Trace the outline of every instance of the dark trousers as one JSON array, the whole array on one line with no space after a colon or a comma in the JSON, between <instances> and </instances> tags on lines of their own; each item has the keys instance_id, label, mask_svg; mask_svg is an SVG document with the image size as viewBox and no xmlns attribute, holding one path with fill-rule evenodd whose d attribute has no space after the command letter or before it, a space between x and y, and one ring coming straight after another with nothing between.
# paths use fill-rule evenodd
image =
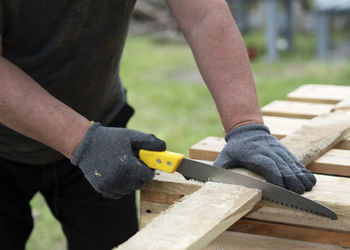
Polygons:
<instances>
[{"instance_id":1,"label":"dark trousers","mask_svg":"<svg viewBox=\"0 0 350 250\"><path fill-rule=\"evenodd\" d=\"M38 191L42 194L53 214L61 224L68 243L68 250L97 250L110 249L126 240L137 232L138 226L134 193L123 197L118 200L107 199L95 191L84 177L80 169L72 165L68 159L44 166L36 166L18 163L0 159L0 248L6 250L23 250L33 227L33 219L29 202ZM130 107L126 107L110 125L124 127L132 114Z\"/></svg>"}]
</instances>

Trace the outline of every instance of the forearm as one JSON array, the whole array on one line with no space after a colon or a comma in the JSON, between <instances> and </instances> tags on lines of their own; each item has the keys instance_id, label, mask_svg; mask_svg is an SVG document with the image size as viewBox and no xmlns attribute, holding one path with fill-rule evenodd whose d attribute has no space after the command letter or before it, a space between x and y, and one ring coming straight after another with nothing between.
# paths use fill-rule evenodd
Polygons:
<instances>
[{"instance_id":1,"label":"forearm","mask_svg":"<svg viewBox=\"0 0 350 250\"><path fill-rule=\"evenodd\" d=\"M179 0L167 0L174 13L181 28L187 40L191 47L200 72L214 99L221 117L225 130L228 131L235 127L246 124L253 123L263 123L258 102L254 81L250 67L249 61L243 41L225 1L217 0L187 1Z\"/></svg>"},{"instance_id":2,"label":"forearm","mask_svg":"<svg viewBox=\"0 0 350 250\"><path fill-rule=\"evenodd\" d=\"M26 136L41 142L53 148L69 158L71 157L89 127L89 121L85 118L52 96L24 72L19 68L4 58L0 54L0 122L12 129Z\"/></svg>"}]
</instances>

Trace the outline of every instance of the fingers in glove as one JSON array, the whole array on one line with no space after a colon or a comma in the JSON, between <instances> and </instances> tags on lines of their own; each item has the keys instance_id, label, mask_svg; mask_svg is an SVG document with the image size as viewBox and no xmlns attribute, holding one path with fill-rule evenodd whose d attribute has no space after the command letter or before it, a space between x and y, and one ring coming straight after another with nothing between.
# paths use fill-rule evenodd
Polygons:
<instances>
[{"instance_id":1,"label":"fingers in glove","mask_svg":"<svg viewBox=\"0 0 350 250\"><path fill-rule=\"evenodd\" d=\"M129 134L128 135L129 139L130 139L133 150L137 150L142 149L154 151L162 151L166 150L166 143L162 140L156 137L155 135L151 134L144 133L136 130L128 130Z\"/></svg>"},{"instance_id":2,"label":"fingers in glove","mask_svg":"<svg viewBox=\"0 0 350 250\"><path fill-rule=\"evenodd\" d=\"M270 157L275 163L279 169L283 178L284 183L286 188L292 191L300 194L305 192L305 188L304 184L296 175L292 170L290 166L277 154L272 152L268 153L266 153L265 156Z\"/></svg>"},{"instance_id":3,"label":"fingers in glove","mask_svg":"<svg viewBox=\"0 0 350 250\"><path fill-rule=\"evenodd\" d=\"M299 161L289 153L282 148L275 148L275 153L288 165L291 170L303 185L305 190L309 192L312 188L314 184L312 182L309 178L307 174L303 172L301 167L300 167L301 163L297 162ZM299 163L300 165L296 165Z\"/></svg>"},{"instance_id":4,"label":"fingers in glove","mask_svg":"<svg viewBox=\"0 0 350 250\"><path fill-rule=\"evenodd\" d=\"M317 181L315 176L314 175L310 170L306 169L306 167L299 162L297 162L297 166L298 164L302 172L306 177L307 175L307 177L313 185L315 185Z\"/></svg>"},{"instance_id":5,"label":"fingers in glove","mask_svg":"<svg viewBox=\"0 0 350 250\"><path fill-rule=\"evenodd\" d=\"M148 167L141 161L136 157L132 155L126 155L121 158L122 163L121 167L124 171L118 171L118 173L107 175L101 174L105 176L104 182L98 182L101 187L97 187L101 190L105 187L107 193L111 196L115 190L120 194L125 195L130 193L134 190L141 189L144 185L152 180L154 176L154 171Z\"/></svg>"},{"instance_id":6,"label":"fingers in glove","mask_svg":"<svg viewBox=\"0 0 350 250\"><path fill-rule=\"evenodd\" d=\"M261 154L257 154L259 155L255 155L250 158L249 162L240 162L238 165L253 171L261 175L269 182L276 185L281 187L286 188L286 186L283 180L283 178L282 174L276 164L274 160L271 159L271 158Z\"/></svg>"},{"instance_id":7,"label":"fingers in glove","mask_svg":"<svg viewBox=\"0 0 350 250\"><path fill-rule=\"evenodd\" d=\"M94 186L94 189L104 197L104 198L109 199L120 199L123 195L127 194L126 192L121 190L122 189L118 189L118 192L107 189L103 186Z\"/></svg>"},{"instance_id":8,"label":"fingers in glove","mask_svg":"<svg viewBox=\"0 0 350 250\"><path fill-rule=\"evenodd\" d=\"M308 176L304 173L303 172L301 168L296 164L298 163L287 154L279 154L279 155L287 164L290 168L291 170L294 174L304 186L304 190L300 189L297 190L299 191L294 191L294 192L302 194L303 193L306 191L310 191L314 185L310 180Z\"/></svg>"},{"instance_id":9,"label":"fingers in glove","mask_svg":"<svg viewBox=\"0 0 350 250\"><path fill-rule=\"evenodd\" d=\"M306 175L302 174L296 174L297 178L303 183L305 190L306 191L310 191L314 185L309 179Z\"/></svg>"},{"instance_id":10,"label":"fingers in glove","mask_svg":"<svg viewBox=\"0 0 350 250\"><path fill-rule=\"evenodd\" d=\"M133 179L133 183L132 183L136 189L140 189L146 184L151 181L154 177L155 173L154 169L149 168L147 165L137 158L136 157L134 158L135 164L133 168L133 171L135 171L135 175L139 177L140 178Z\"/></svg>"},{"instance_id":11,"label":"fingers in glove","mask_svg":"<svg viewBox=\"0 0 350 250\"><path fill-rule=\"evenodd\" d=\"M123 197L123 195L118 193L113 193L107 194L101 193L102 196L106 199L119 199Z\"/></svg>"},{"instance_id":12,"label":"fingers in glove","mask_svg":"<svg viewBox=\"0 0 350 250\"><path fill-rule=\"evenodd\" d=\"M307 169L306 168L292 153L288 150L287 151L288 155L292 158L297 166L306 177L307 175L308 180L314 185L316 184L316 179L314 175L313 176L312 172Z\"/></svg>"},{"instance_id":13,"label":"fingers in glove","mask_svg":"<svg viewBox=\"0 0 350 250\"><path fill-rule=\"evenodd\" d=\"M228 155L226 152L222 152L217 158L213 164L213 166L221 168L229 169L230 168L234 168L236 165L235 161L230 157Z\"/></svg>"},{"instance_id":14,"label":"fingers in glove","mask_svg":"<svg viewBox=\"0 0 350 250\"><path fill-rule=\"evenodd\" d=\"M292 158L290 154L282 148L278 147L274 147L273 149L275 154L277 154L289 167L294 174L302 174L302 170L301 169L296 163L297 159Z\"/></svg>"}]
</instances>

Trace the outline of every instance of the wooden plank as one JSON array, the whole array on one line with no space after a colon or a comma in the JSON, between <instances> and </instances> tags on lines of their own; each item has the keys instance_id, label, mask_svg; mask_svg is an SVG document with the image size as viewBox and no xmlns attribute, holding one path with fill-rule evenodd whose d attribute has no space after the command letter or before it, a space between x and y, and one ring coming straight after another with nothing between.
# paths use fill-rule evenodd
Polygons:
<instances>
[{"instance_id":1,"label":"wooden plank","mask_svg":"<svg viewBox=\"0 0 350 250\"><path fill-rule=\"evenodd\" d=\"M205 160L210 161L215 161L215 160L225 145L226 143L223 137L215 137L211 136L206 138L202 140L190 147L189 152L189 157L193 159Z\"/></svg>"},{"instance_id":2,"label":"wooden plank","mask_svg":"<svg viewBox=\"0 0 350 250\"><path fill-rule=\"evenodd\" d=\"M333 147L336 149L345 149L350 150L350 137L348 134L345 139L341 141Z\"/></svg>"},{"instance_id":3,"label":"wooden plank","mask_svg":"<svg viewBox=\"0 0 350 250\"><path fill-rule=\"evenodd\" d=\"M271 134L277 138L280 139L290 134L303 125L309 121L309 119L293 118L280 117L272 116L264 116L263 118L265 125L269 127Z\"/></svg>"},{"instance_id":4,"label":"wooden plank","mask_svg":"<svg viewBox=\"0 0 350 250\"><path fill-rule=\"evenodd\" d=\"M155 218L140 231L123 244L118 247L119 249L199 249L205 246L253 208L256 203L261 200L261 194L260 190L246 188L242 186L207 182L201 189L187 196L179 202L175 204L165 212Z\"/></svg>"},{"instance_id":5,"label":"wooden plank","mask_svg":"<svg viewBox=\"0 0 350 250\"><path fill-rule=\"evenodd\" d=\"M162 212L167 210L171 205L171 204L157 202L144 200L145 197L143 197L140 203L141 220L140 221L140 228L142 228L144 227L149 223L156 217L162 213ZM174 203L177 201L179 200L175 200Z\"/></svg>"},{"instance_id":6,"label":"wooden plank","mask_svg":"<svg viewBox=\"0 0 350 250\"><path fill-rule=\"evenodd\" d=\"M338 175L346 176L350 176L350 150L332 149L320 157L314 162L309 165L308 167L311 171L319 173Z\"/></svg>"},{"instance_id":7,"label":"wooden plank","mask_svg":"<svg viewBox=\"0 0 350 250\"><path fill-rule=\"evenodd\" d=\"M209 161L215 161L215 160L226 144L224 138L220 137L207 137L190 147L189 152L189 157L192 159L204 160Z\"/></svg>"},{"instance_id":8,"label":"wooden plank","mask_svg":"<svg viewBox=\"0 0 350 250\"><path fill-rule=\"evenodd\" d=\"M281 139L288 135L292 133L303 125L307 123L310 119L290 118L283 117L267 116L263 116L265 125L269 127L271 134L277 138L277 139ZM336 145L335 144L334 148L339 149L350 149L350 136L347 136L347 137ZM210 151L206 153L210 154Z\"/></svg>"},{"instance_id":9,"label":"wooden plank","mask_svg":"<svg viewBox=\"0 0 350 250\"><path fill-rule=\"evenodd\" d=\"M317 232L321 230L324 232L328 231L339 232L339 234L334 234L341 238L346 234L345 236L349 236L350 230L350 218L343 216L339 216L339 220L331 221L327 219L322 219L318 216L311 214L307 216L303 213L297 213L293 210L285 209L277 209L268 205L261 202L257 206L252 209L244 218L253 220L257 221L261 221L273 223L277 223L281 225L291 225L297 227L313 229L312 232ZM171 206L171 204L165 204L161 203L142 200L141 203L141 228L142 228L160 214ZM308 240L312 242L312 240Z\"/></svg>"},{"instance_id":10,"label":"wooden plank","mask_svg":"<svg viewBox=\"0 0 350 250\"><path fill-rule=\"evenodd\" d=\"M284 117L297 118L310 119L321 115L328 114L332 109L335 106L331 104L322 104L302 102L285 101L281 101L277 100L279 101L274 101L268 104L261 108L262 114L268 116L277 116Z\"/></svg>"},{"instance_id":11,"label":"wooden plank","mask_svg":"<svg viewBox=\"0 0 350 250\"><path fill-rule=\"evenodd\" d=\"M311 228L297 226L285 225L280 224L276 223L257 221L248 219L242 219L230 227L229 230L237 232L262 235L282 238L287 239L305 241L322 244L326 244L339 246L346 247L350 247L350 233L338 232L334 232L326 230Z\"/></svg>"},{"instance_id":12,"label":"wooden plank","mask_svg":"<svg viewBox=\"0 0 350 250\"><path fill-rule=\"evenodd\" d=\"M339 112L335 113L332 113L314 118L291 134L280 140L280 142L286 146L297 158L302 163L306 166L315 160L321 155L344 139L350 133L350 114L343 112Z\"/></svg>"},{"instance_id":13,"label":"wooden plank","mask_svg":"<svg viewBox=\"0 0 350 250\"><path fill-rule=\"evenodd\" d=\"M239 250L243 249L248 250L269 249L298 250L318 250L345 249L340 247L322 244L318 244L295 240L290 240L273 237L263 236L243 233L226 231L218 237L202 250Z\"/></svg>"},{"instance_id":14,"label":"wooden plank","mask_svg":"<svg viewBox=\"0 0 350 250\"><path fill-rule=\"evenodd\" d=\"M347 98L340 101L341 102L336 103L332 110L333 111L350 111L350 97L347 97Z\"/></svg>"},{"instance_id":15,"label":"wooden plank","mask_svg":"<svg viewBox=\"0 0 350 250\"><path fill-rule=\"evenodd\" d=\"M350 178L345 177L322 175L315 174L317 182L311 191L303 193L303 196L321 203L331 208L340 216L345 216L350 218L350 192L347 192L348 188L350 185ZM186 195L194 192L200 188L203 183L194 181L188 181L180 174L176 172L171 174L160 172L159 173L152 182L146 185L141 192L141 199L144 199L142 194L144 190L155 192L163 193L167 195L175 194L178 195L182 193ZM286 207L277 207L272 203L261 201L262 206L275 207L280 209L284 209L299 213L304 216L310 216L313 218L324 218L312 214L306 213L293 209L289 209ZM263 180L264 178L246 169L232 169L231 171L243 174ZM344 228L350 231L350 224ZM149 201L158 201L154 199ZM331 220L325 219L329 221Z\"/></svg>"},{"instance_id":16,"label":"wooden plank","mask_svg":"<svg viewBox=\"0 0 350 250\"><path fill-rule=\"evenodd\" d=\"M334 104L341 101L346 98L350 97L350 87L348 86L331 85L311 84L306 84L291 92L287 96L287 100L294 101L310 102L317 103L325 103Z\"/></svg>"},{"instance_id":17,"label":"wooden plank","mask_svg":"<svg viewBox=\"0 0 350 250\"><path fill-rule=\"evenodd\" d=\"M286 225L292 225L311 228L330 230L329 231L345 232L350 233L350 217L348 216L338 215L338 220L330 220L325 218L321 218L316 215L308 214L306 217L305 214L298 211L293 210L281 209L277 209L269 204L265 204L261 201L256 207L245 216L245 218L268 222L273 222ZM339 199L337 202L340 203Z\"/></svg>"},{"instance_id":18,"label":"wooden plank","mask_svg":"<svg viewBox=\"0 0 350 250\"><path fill-rule=\"evenodd\" d=\"M338 215L339 219L334 221L326 218L285 207L281 207L265 201L261 201L244 217L256 220L268 222L273 222L288 225L300 226L310 228L314 228L316 231L320 229L335 232L339 232L336 237L343 237L345 233L350 233L350 195L347 191L350 184L350 178L321 175L315 175L318 181L312 191L302 194L306 197L319 202L333 209ZM141 192L141 213L142 211L141 222L143 225L147 223L155 217L164 209L171 205L168 198L166 204L162 204L164 198L157 199L157 194L162 193L159 197L168 196L173 198L172 203L176 202L178 196L182 193L187 193L194 192L203 184L198 182L186 181L179 173L170 174L163 173L157 175L155 180L147 185ZM246 170L240 169L236 169L231 171L233 171L252 176L257 178L257 175ZM143 195L145 191L154 192L154 195Z\"/></svg>"}]
</instances>

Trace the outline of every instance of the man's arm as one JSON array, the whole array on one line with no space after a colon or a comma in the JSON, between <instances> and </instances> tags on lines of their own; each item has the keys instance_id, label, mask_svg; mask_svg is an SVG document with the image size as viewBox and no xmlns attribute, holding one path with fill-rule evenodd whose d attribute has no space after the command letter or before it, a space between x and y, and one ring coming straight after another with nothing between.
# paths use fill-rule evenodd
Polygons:
<instances>
[{"instance_id":1,"label":"man's arm","mask_svg":"<svg viewBox=\"0 0 350 250\"><path fill-rule=\"evenodd\" d=\"M268 128L264 126L259 106L254 82L249 61L243 41L227 5L225 0L167 0L167 1L185 36L191 47L199 69L215 101L225 129L227 133L225 137L226 145L214 163L215 166L225 168L242 167L247 168L262 175L270 182L298 193L311 190L316 181L315 177L275 138L271 136Z\"/></svg>"},{"instance_id":2,"label":"man's arm","mask_svg":"<svg viewBox=\"0 0 350 250\"><path fill-rule=\"evenodd\" d=\"M89 126L89 121L85 118L52 96L24 72L19 68L7 60L2 55L2 41L0 35L0 122L12 129L26 136L39 141L49 146L58 151L67 157L70 158L81 141Z\"/></svg>"},{"instance_id":3,"label":"man's arm","mask_svg":"<svg viewBox=\"0 0 350 250\"><path fill-rule=\"evenodd\" d=\"M221 117L225 130L229 131L234 128L243 125L253 123L263 123L258 102L255 86L245 46L238 29L224 0L166 0L184 34L192 50L200 72L214 99Z\"/></svg>"},{"instance_id":4,"label":"man's arm","mask_svg":"<svg viewBox=\"0 0 350 250\"><path fill-rule=\"evenodd\" d=\"M72 163L80 168L86 178L95 189L107 197L117 199L126 194L130 193L134 190L139 189L153 178L154 172L138 159L134 152L142 149L163 151L166 147L164 142L153 135L123 128L104 127L97 122L90 126L88 120L52 96L22 70L7 60L0 53L0 122L18 132L43 143L58 151L70 159Z\"/></svg>"}]
</instances>

